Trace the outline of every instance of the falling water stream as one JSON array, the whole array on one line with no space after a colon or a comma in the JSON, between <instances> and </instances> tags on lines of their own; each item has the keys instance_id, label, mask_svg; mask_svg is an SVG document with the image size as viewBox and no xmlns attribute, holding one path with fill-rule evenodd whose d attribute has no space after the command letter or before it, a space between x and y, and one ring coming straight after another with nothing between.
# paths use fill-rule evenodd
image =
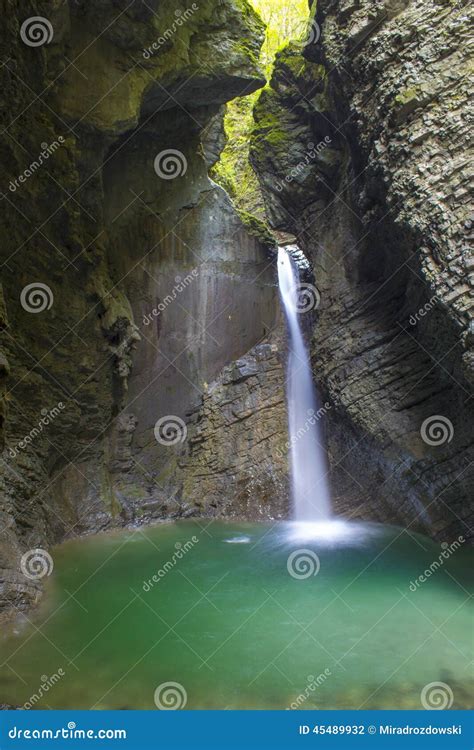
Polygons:
<instances>
[{"instance_id":1,"label":"falling water stream","mask_svg":"<svg viewBox=\"0 0 474 750\"><path fill-rule=\"evenodd\" d=\"M469 663L473 620L466 604L472 566L467 544L446 559L439 557L444 548L426 537L392 526L333 518L326 478L326 457L321 442L318 406L298 312L298 270L287 250L280 249L278 264L280 289L289 329L288 404L295 520L276 523L210 519L180 520L146 528L138 527L72 540L50 550L54 565L40 609L21 616L0 631L0 703L28 708L85 709L251 709L470 708L472 685ZM438 560L443 560L429 579L422 576ZM428 693L434 685L436 690L432 705Z\"/></svg>"},{"instance_id":2,"label":"falling water stream","mask_svg":"<svg viewBox=\"0 0 474 750\"><path fill-rule=\"evenodd\" d=\"M278 253L278 274L280 293L287 321L289 337L289 347L287 385L287 399L289 430L291 482L295 521L313 522L328 521L331 516L331 505L329 488L327 478L327 465L318 416L319 405L312 378L310 361L300 324L298 308L299 296L299 272L296 264L285 247L280 247Z\"/></svg>"}]
</instances>

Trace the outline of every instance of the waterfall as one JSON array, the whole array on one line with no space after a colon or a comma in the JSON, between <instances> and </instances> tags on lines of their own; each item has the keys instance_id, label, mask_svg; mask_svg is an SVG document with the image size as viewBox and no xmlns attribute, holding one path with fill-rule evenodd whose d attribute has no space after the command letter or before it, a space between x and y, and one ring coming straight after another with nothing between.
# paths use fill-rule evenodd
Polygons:
<instances>
[{"instance_id":1,"label":"waterfall","mask_svg":"<svg viewBox=\"0 0 474 750\"><path fill-rule=\"evenodd\" d=\"M287 374L287 400L289 431L291 484L295 521L328 521L331 516L331 505L327 474L326 452L323 446L318 415L319 404L313 382L309 357L300 326L298 309L299 293L299 275L297 266L285 248L281 246L278 251L278 276L280 293L286 317L289 337L289 352Z\"/></svg>"}]
</instances>

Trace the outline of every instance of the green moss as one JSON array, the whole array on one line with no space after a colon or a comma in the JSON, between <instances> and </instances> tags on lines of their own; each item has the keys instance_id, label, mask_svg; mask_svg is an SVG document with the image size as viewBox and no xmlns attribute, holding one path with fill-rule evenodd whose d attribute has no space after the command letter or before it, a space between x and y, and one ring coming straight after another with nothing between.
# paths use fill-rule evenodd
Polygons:
<instances>
[{"instance_id":1,"label":"green moss","mask_svg":"<svg viewBox=\"0 0 474 750\"><path fill-rule=\"evenodd\" d=\"M258 98L258 92L246 97L234 100L228 104L225 125L227 144L218 163L212 168L211 177L227 191L233 200L237 209L254 216L262 222L266 217L258 180L249 162L249 145L254 136L253 110ZM248 26L261 30L265 27L260 20L260 15L266 25L265 39L261 50L259 63L270 78L276 51L283 54L287 47L287 39L299 38L308 16L308 7L307 0L294 0L290 3L286 0L251 0L252 8L246 0L235 0L246 20ZM279 125L277 112L273 117L269 115L267 121L258 125L273 148L286 148L289 144L289 137ZM242 41L234 44L233 51L240 55L255 58L255 46L249 46L247 38ZM291 76L298 75L298 69L305 65L303 58L295 54L291 62L292 67ZM263 91L271 91L268 87Z\"/></svg>"},{"instance_id":2,"label":"green moss","mask_svg":"<svg viewBox=\"0 0 474 750\"><path fill-rule=\"evenodd\" d=\"M252 115L252 110L255 99L255 94L247 97L235 100L229 108L225 121L227 145L219 161L211 171L211 177L227 191L233 200L237 209L246 210L264 219L264 212L257 179L248 161L251 130L253 126Z\"/></svg>"},{"instance_id":3,"label":"green moss","mask_svg":"<svg viewBox=\"0 0 474 750\"><path fill-rule=\"evenodd\" d=\"M277 52L270 87L281 95L295 100L295 105L303 96L312 101L316 93L320 94L326 90L328 85L327 74L325 66L308 61L302 56L300 46L290 42Z\"/></svg>"},{"instance_id":4,"label":"green moss","mask_svg":"<svg viewBox=\"0 0 474 750\"><path fill-rule=\"evenodd\" d=\"M262 245L268 248L275 248L277 243L275 237L270 231L265 222L264 222L255 216L244 210L238 210L239 216L250 235L256 237Z\"/></svg>"},{"instance_id":5,"label":"green moss","mask_svg":"<svg viewBox=\"0 0 474 750\"><path fill-rule=\"evenodd\" d=\"M409 88L403 90L396 95L394 100L396 105L402 106L418 98L418 93L415 87Z\"/></svg>"},{"instance_id":6,"label":"green moss","mask_svg":"<svg viewBox=\"0 0 474 750\"><path fill-rule=\"evenodd\" d=\"M252 158L256 157L258 162L265 158L265 153L269 150L276 153L281 153L290 147L292 142L292 136L284 128L280 101L277 95L272 89L269 88L262 91L255 105L253 114L255 124L251 134L251 148Z\"/></svg>"},{"instance_id":7,"label":"green moss","mask_svg":"<svg viewBox=\"0 0 474 750\"><path fill-rule=\"evenodd\" d=\"M280 104L274 92L269 89L263 91L257 102L254 109L254 117L255 125L252 130L254 135L263 134L266 140L273 145L283 145L290 140L289 135L281 125L281 117Z\"/></svg>"}]
</instances>

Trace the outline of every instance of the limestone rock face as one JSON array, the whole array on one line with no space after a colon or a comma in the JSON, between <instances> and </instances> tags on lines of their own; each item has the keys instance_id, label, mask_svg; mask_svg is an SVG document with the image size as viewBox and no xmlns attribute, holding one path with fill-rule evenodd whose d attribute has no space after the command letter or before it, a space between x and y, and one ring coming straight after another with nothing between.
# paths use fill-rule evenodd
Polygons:
<instances>
[{"instance_id":1,"label":"limestone rock face","mask_svg":"<svg viewBox=\"0 0 474 750\"><path fill-rule=\"evenodd\" d=\"M0 609L24 608L39 598L42 580L23 575L20 559L29 549L47 549L68 536L157 519L201 515L278 519L288 514L286 414L284 404L284 336L278 306L274 257L266 230L249 216L238 217L227 195L207 177L224 144L222 109L227 100L255 91L265 83L257 62L264 28L245 0L205 0L179 7L176 0L43 1L43 40L29 36L30 17L13 3L4 3L0 73L3 97L1 151L4 221L0 310ZM414 1L342 3L320 0L309 47L293 44L280 53L271 85L264 90L257 106L252 154L274 228L295 234L313 264L321 299L313 329L313 365L323 398L330 402L327 430L336 508L347 515L397 521L444 539L468 532L474 328L470 316L472 258L467 249L473 225L467 207L467 3ZM431 417L439 422L442 436L429 430Z\"/></svg>"},{"instance_id":2,"label":"limestone rock face","mask_svg":"<svg viewBox=\"0 0 474 750\"><path fill-rule=\"evenodd\" d=\"M264 85L257 61L264 27L245 0L205 1L181 7L174 0L74 2L47 0L41 4L42 30L34 37L29 14L8 2L2 12L2 193L5 233L2 239L2 289L0 293L0 437L3 450L0 477L0 608L26 606L38 597L41 581L24 576L19 562L26 550L49 547L65 537L170 514L171 486L182 486L172 473L179 470L176 451L154 439L154 425L161 416L173 415L184 420L201 402L206 387L228 363L242 356L273 328L276 308L274 277L267 251L243 226L223 191L210 181L206 172L222 148L221 106L230 99ZM189 507L179 496L178 509Z\"/></svg>"},{"instance_id":3,"label":"limestone rock face","mask_svg":"<svg viewBox=\"0 0 474 750\"><path fill-rule=\"evenodd\" d=\"M263 187L268 217L274 228L294 232L298 229L298 218L302 211L314 201L314 189L316 181L321 200L329 198L337 182L341 157L341 136L332 125L324 67L305 60L302 56L302 45L291 43L277 54L270 86L262 91L254 111L255 127L252 140L251 161Z\"/></svg>"},{"instance_id":4,"label":"limestone rock face","mask_svg":"<svg viewBox=\"0 0 474 750\"><path fill-rule=\"evenodd\" d=\"M472 378L473 374L472 299L472 220L468 200L468 185L472 175L468 118L469 64L467 40L470 10L468 2L430 2L418 1L344 3L320 0L312 26L311 43L304 50L291 45L280 54L270 89L262 94L256 108L252 158L265 193L268 215L276 228L296 232L300 245L312 261L321 299L313 334L313 362L316 381L333 406L328 416L328 439L336 508L347 515L397 521L444 539L459 535L468 536L472 527ZM328 147L311 156L307 145L326 142ZM269 127L279 121L281 134L275 138Z\"/></svg>"},{"instance_id":5,"label":"limestone rock face","mask_svg":"<svg viewBox=\"0 0 474 750\"><path fill-rule=\"evenodd\" d=\"M285 340L279 326L266 341L250 350L248 354L224 368L218 379L209 387L199 406L191 416L188 438L189 448L179 461L185 477L183 495L191 505L208 515L234 516L254 520L287 518L290 512L288 478L288 435L283 385L284 379Z\"/></svg>"}]
</instances>

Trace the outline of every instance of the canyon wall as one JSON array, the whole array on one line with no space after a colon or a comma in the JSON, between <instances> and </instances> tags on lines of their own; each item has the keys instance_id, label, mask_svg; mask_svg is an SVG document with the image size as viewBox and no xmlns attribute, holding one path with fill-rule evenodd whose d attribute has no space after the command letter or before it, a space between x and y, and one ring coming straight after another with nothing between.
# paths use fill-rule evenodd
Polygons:
<instances>
[{"instance_id":1,"label":"canyon wall","mask_svg":"<svg viewBox=\"0 0 474 750\"><path fill-rule=\"evenodd\" d=\"M284 327L279 311L272 242L257 223L237 214L227 194L207 177L225 142L222 124L224 102L260 89L265 82L257 62L264 28L245 0L207 0L180 10L174 0L129 3L123 0L0 3L4 24L1 37L3 226L0 340L0 609L26 607L39 597L39 583L21 572L21 557L27 550L50 547L68 536L157 519L204 515L268 519L288 517L288 445L283 387L285 356ZM472 224L467 205L467 2L321 2L310 26L310 44L295 42L279 53L271 84L263 89L256 111L251 160L259 176L271 227L294 234L313 266L321 304L305 322L312 331L313 371L327 409L326 430L336 510L344 515L399 523L446 540L468 532L470 512L473 339L470 314L472 257L467 250ZM31 20L40 14L40 29Z\"/></svg>"},{"instance_id":2,"label":"canyon wall","mask_svg":"<svg viewBox=\"0 0 474 750\"><path fill-rule=\"evenodd\" d=\"M320 0L304 43L292 43L279 53L270 86L261 93L256 109L251 158L260 179L272 227L294 233L313 266L320 298L312 345L314 373L323 395L333 404L326 421L335 509L349 516L394 521L444 540L472 533L472 388L474 369L472 306L472 221L468 189L472 173L468 103L469 79L468 29L470 11L468 2L426 2L422 0L339 2Z\"/></svg>"},{"instance_id":3,"label":"canyon wall","mask_svg":"<svg viewBox=\"0 0 474 750\"><path fill-rule=\"evenodd\" d=\"M105 0L96 3L55 1L12 3L2 0L2 194L3 208L0 382L2 465L0 476L0 609L26 607L38 597L41 581L26 577L21 570L21 556L30 549L46 548L68 536L158 518L203 513L203 498L177 464L184 449L179 431L212 395L208 389L224 367L256 346L277 324L277 303L274 274L268 248L242 222L224 191L207 177L224 144L222 118L224 102L264 85L258 62L264 27L245 0L204 1L180 10L173 0L145 3ZM205 510L220 513L229 498L214 493ZM246 398L236 383L235 411L244 411ZM267 350L256 354L272 374ZM164 433L155 432L156 422L163 423Z\"/></svg>"}]
</instances>

